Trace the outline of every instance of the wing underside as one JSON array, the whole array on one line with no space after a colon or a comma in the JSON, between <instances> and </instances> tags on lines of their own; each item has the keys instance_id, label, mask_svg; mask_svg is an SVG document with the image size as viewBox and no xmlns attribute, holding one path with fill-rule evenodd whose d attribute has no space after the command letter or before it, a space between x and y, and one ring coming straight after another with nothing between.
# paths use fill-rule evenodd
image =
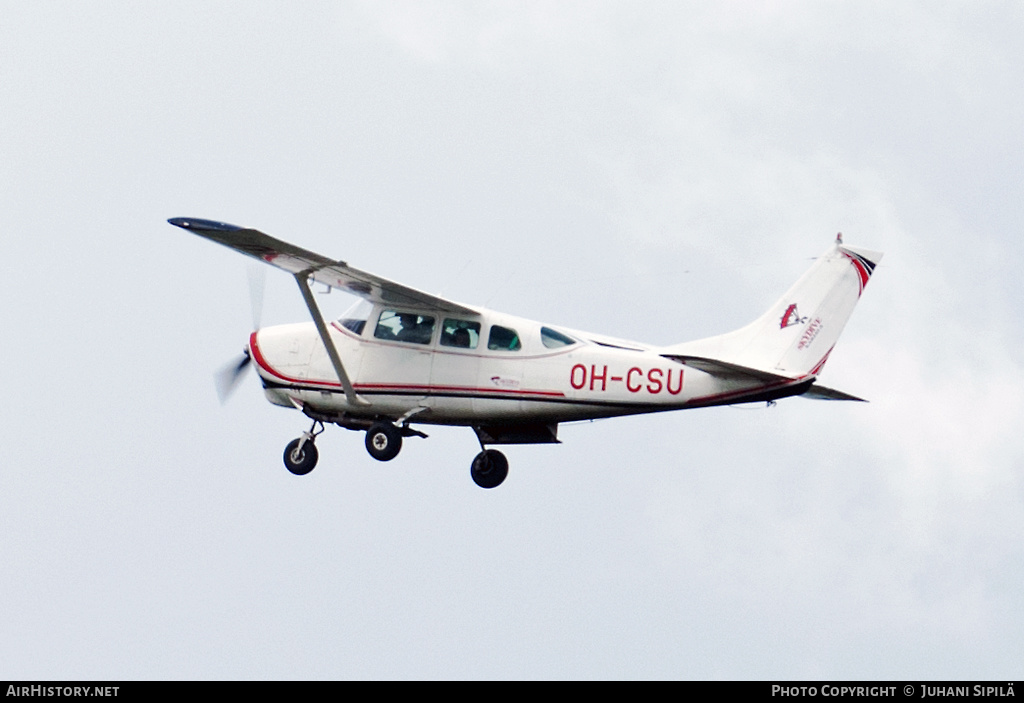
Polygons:
<instances>
[{"instance_id":1,"label":"wing underside","mask_svg":"<svg viewBox=\"0 0 1024 703\"><path fill-rule=\"evenodd\" d=\"M463 315L478 315L478 311L470 307L438 297L349 266L346 262L329 258L275 238L256 230L209 220L190 218L173 218L167 221L176 226L298 276L304 275L317 282L362 297L374 303L434 310Z\"/></svg>"}]
</instances>

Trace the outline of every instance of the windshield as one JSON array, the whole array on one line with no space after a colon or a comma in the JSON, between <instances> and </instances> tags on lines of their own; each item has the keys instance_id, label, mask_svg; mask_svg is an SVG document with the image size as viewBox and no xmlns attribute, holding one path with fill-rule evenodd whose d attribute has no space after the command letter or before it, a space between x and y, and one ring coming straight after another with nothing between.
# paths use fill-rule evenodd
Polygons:
<instances>
[{"instance_id":1,"label":"windshield","mask_svg":"<svg viewBox=\"0 0 1024 703\"><path fill-rule=\"evenodd\" d=\"M371 303L364 299L360 299L345 312L339 320L340 324L347 329L358 335L362 334L373 307Z\"/></svg>"}]
</instances>

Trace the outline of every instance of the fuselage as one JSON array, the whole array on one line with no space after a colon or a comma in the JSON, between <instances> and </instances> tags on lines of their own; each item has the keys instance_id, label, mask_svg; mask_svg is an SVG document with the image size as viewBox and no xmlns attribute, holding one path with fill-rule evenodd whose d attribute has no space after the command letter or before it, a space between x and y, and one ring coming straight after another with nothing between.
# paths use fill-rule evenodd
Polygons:
<instances>
[{"instance_id":1,"label":"fuselage","mask_svg":"<svg viewBox=\"0 0 1024 703\"><path fill-rule=\"evenodd\" d=\"M368 405L352 405L343 391L319 334L312 322L265 328L251 334L249 348L270 401L279 405L353 417L400 418L413 411L417 423L463 425L497 423L564 422L728 403L750 392L751 384L725 381L661 355L659 347L554 327L519 317L481 309L479 315L462 317L425 310L396 309L380 304L366 305L359 315L330 322L328 331L356 391Z\"/></svg>"}]
</instances>

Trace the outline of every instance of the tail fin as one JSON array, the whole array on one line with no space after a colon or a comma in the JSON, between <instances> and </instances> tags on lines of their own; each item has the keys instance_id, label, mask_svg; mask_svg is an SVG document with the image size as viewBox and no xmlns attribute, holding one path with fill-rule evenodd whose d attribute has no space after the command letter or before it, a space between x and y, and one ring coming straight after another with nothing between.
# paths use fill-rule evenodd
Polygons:
<instances>
[{"instance_id":1,"label":"tail fin","mask_svg":"<svg viewBox=\"0 0 1024 703\"><path fill-rule=\"evenodd\" d=\"M725 362L791 378L799 378L816 375L820 372L883 253L842 246L838 237L836 244L815 262L784 296L759 318L745 327L727 334L672 346L667 349L674 355L696 356Z\"/></svg>"}]
</instances>

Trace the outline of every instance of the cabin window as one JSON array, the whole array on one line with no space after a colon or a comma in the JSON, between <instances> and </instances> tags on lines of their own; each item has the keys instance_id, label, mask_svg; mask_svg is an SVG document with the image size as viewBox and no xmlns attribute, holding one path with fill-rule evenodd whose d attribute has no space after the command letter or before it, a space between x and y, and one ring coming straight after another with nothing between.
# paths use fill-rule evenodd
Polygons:
<instances>
[{"instance_id":1,"label":"cabin window","mask_svg":"<svg viewBox=\"0 0 1024 703\"><path fill-rule=\"evenodd\" d=\"M562 333L547 327L541 327L541 338L544 346L551 349L555 349L575 344L576 340Z\"/></svg>"},{"instance_id":2,"label":"cabin window","mask_svg":"<svg viewBox=\"0 0 1024 703\"><path fill-rule=\"evenodd\" d=\"M373 336L378 339L421 344L429 344L433 335L434 317L392 310L386 310L381 313Z\"/></svg>"},{"instance_id":3,"label":"cabin window","mask_svg":"<svg viewBox=\"0 0 1024 703\"><path fill-rule=\"evenodd\" d=\"M444 346L468 349L475 349L479 342L481 325L477 322L454 319L445 319L442 328L440 339L440 344Z\"/></svg>"},{"instance_id":4,"label":"cabin window","mask_svg":"<svg viewBox=\"0 0 1024 703\"><path fill-rule=\"evenodd\" d=\"M488 341L488 349L492 350L509 351L517 351L521 349L521 343L518 335L515 330L503 327L494 324L491 328Z\"/></svg>"},{"instance_id":5,"label":"cabin window","mask_svg":"<svg viewBox=\"0 0 1024 703\"><path fill-rule=\"evenodd\" d=\"M343 314L339 321L341 325L357 335L361 335L372 310L372 304L365 300L359 300L348 310Z\"/></svg>"}]
</instances>

